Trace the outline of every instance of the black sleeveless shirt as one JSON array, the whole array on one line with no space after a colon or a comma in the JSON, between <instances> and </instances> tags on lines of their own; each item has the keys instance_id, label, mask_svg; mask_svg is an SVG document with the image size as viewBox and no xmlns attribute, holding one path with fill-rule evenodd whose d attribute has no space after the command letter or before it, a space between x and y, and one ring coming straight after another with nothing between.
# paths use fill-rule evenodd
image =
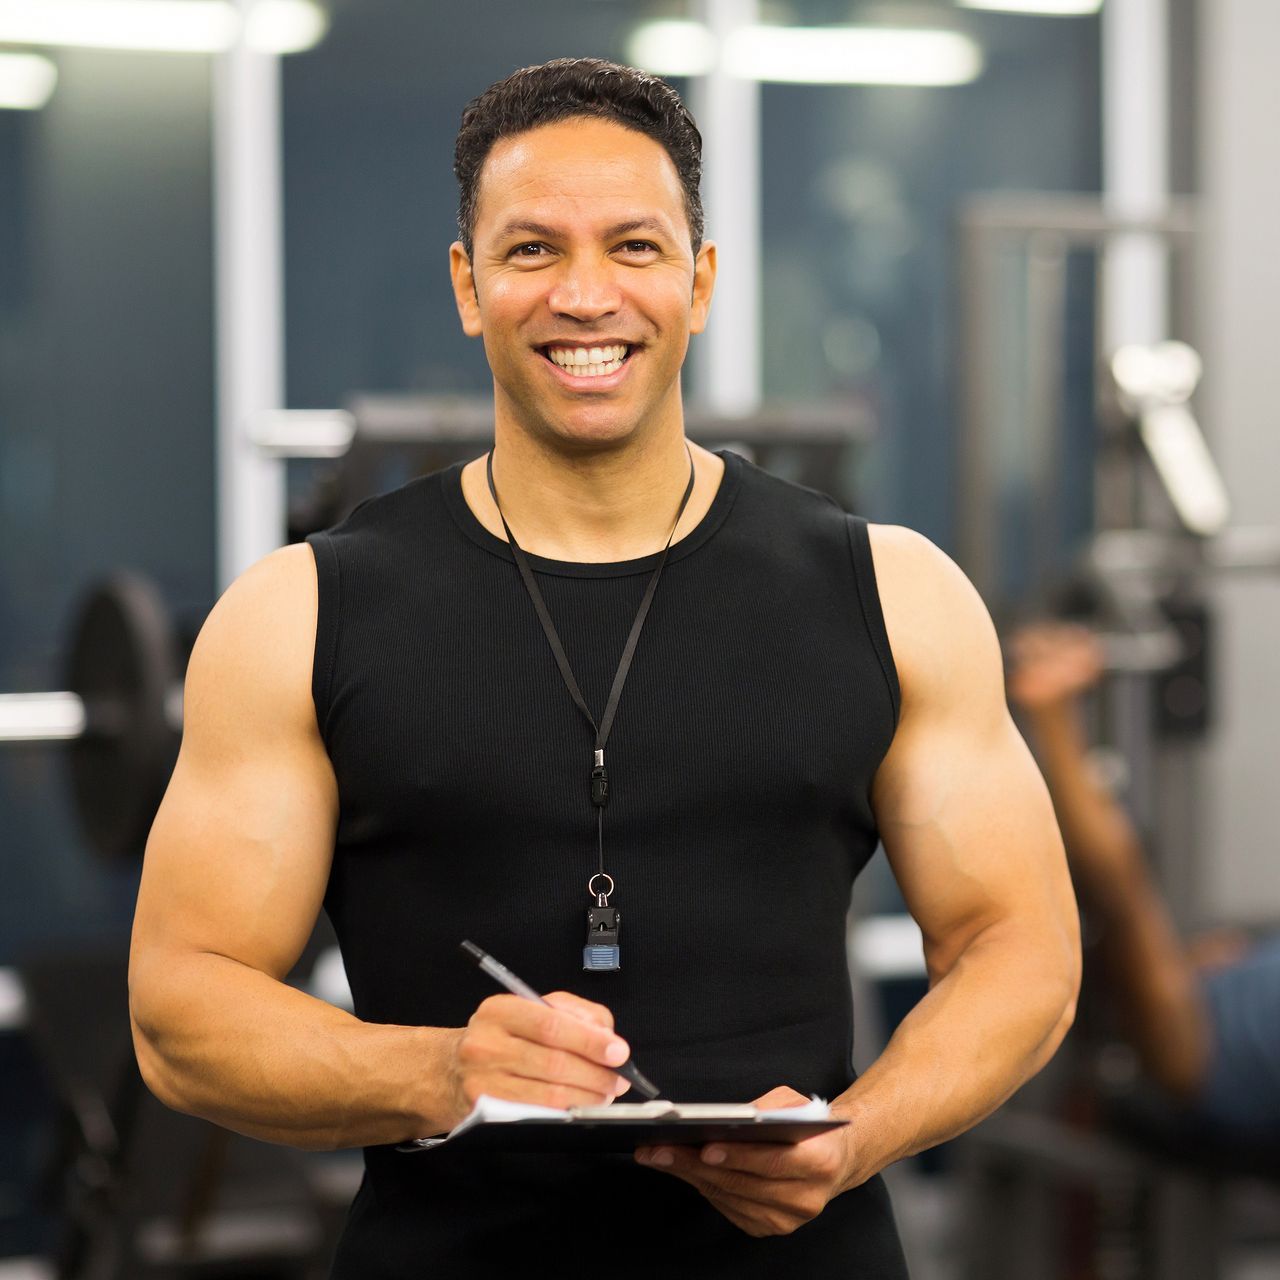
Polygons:
<instances>
[{"instance_id":1,"label":"black sleeveless shirt","mask_svg":"<svg viewBox=\"0 0 1280 1280\"><path fill-rule=\"evenodd\" d=\"M608 1005L642 1070L675 1101L748 1101L781 1084L832 1100L852 1083L853 1012L846 957L846 915L853 881L878 845L869 786L895 732L900 694L878 600L866 524L821 495L776 478L725 450L723 479L707 515L671 550L628 677L607 749L611 793L604 819L605 860L622 918L620 972L582 972L588 880L596 868L595 813L588 790L593 734L565 687L507 544L480 525L461 494L461 463L364 503L336 528L310 537L318 568L319 606L313 687L319 725L339 783L340 813L326 906L340 942L358 1017L379 1024L461 1026L496 986L458 953L469 937L541 991L565 989ZM889 1280L906 1274L886 1192L879 1178L844 1194L792 1235L754 1240L732 1225L686 1183L623 1156L468 1155L445 1148L411 1155L372 1147L332 1273L343 1280L495 1275L764 1277L825 1274ZM658 555L612 564L530 559L588 706L599 720L628 631Z\"/></svg>"}]
</instances>

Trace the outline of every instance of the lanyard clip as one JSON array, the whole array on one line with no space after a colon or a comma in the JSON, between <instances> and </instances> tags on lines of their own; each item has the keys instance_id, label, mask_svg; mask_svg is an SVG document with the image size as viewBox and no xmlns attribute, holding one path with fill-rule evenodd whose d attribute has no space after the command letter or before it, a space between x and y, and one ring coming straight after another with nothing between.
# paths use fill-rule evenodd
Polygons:
<instances>
[{"instance_id":1,"label":"lanyard clip","mask_svg":"<svg viewBox=\"0 0 1280 1280\"><path fill-rule=\"evenodd\" d=\"M604 807L608 799L608 777L604 764L604 754L603 749L596 749L594 753L594 766L591 773L591 797L594 804L599 807Z\"/></svg>"}]
</instances>

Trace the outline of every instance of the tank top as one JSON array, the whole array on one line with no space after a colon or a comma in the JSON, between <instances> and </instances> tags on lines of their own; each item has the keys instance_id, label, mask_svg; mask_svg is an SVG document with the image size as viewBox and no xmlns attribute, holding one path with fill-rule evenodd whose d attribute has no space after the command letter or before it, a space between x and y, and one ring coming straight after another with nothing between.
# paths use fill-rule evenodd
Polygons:
<instances>
[{"instance_id":1,"label":"tank top","mask_svg":"<svg viewBox=\"0 0 1280 1280\"><path fill-rule=\"evenodd\" d=\"M588 880L596 868L596 818L588 787L593 734L565 687L507 544L482 526L463 498L460 463L363 503L335 528L311 536L320 587L312 688L320 730L337 778L340 808L325 906L338 936L358 1018L374 1023L461 1027L496 986L459 954L461 939L476 941L539 991L567 990L609 1006L641 1069L674 1101L749 1101L781 1084L831 1100L852 1083L853 1011L845 945L852 883L879 843L868 792L896 728L900 693L877 594L866 524L823 495L777 478L724 450L725 473L709 510L691 533L672 545L611 730L604 849L622 918L620 971L583 972ZM775 1277L784 1274L891 1280L907 1275L887 1195L879 1177L834 1199L819 1216L790 1235L755 1239L736 1228L687 1183L621 1155L470 1154L445 1147L412 1155L384 1146L365 1150L365 1176L348 1216L332 1275L342 1280L494 1275ZM598 720L634 615L659 554L619 563L530 561L586 701Z\"/></svg>"}]
</instances>

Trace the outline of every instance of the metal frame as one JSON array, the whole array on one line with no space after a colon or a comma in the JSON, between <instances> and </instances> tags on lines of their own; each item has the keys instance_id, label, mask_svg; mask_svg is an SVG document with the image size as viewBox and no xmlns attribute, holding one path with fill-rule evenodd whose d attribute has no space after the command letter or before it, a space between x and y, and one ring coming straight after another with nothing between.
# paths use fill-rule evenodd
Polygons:
<instances>
[{"instance_id":1,"label":"metal frame","mask_svg":"<svg viewBox=\"0 0 1280 1280\"><path fill-rule=\"evenodd\" d=\"M1020 253L1035 265L1027 272L1022 299L1030 325L1037 316L1047 335L1031 329L1027 349L1033 356L1028 395L1021 426L1038 440L1037 454L1033 580L1042 579L1062 534L1057 519L1055 462L1061 451L1061 421L1055 405L1064 382L1062 333L1057 319L1064 314L1067 255L1090 250L1097 256L1099 292L1095 330L1094 368L1100 367L1107 340L1106 255L1114 244L1146 236L1167 250L1172 280L1172 333L1194 343L1197 212L1192 200L1175 200L1157 217L1115 216L1100 198L1076 195L1014 194L979 197L965 205L958 224L961 276L958 375L961 391L958 448L957 544L961 563L999 621L1007 621L1015 602L1005 597L997 560L998 512L994 439L1002 425L998 380L993 371L1001 354L996 326L1003 299L997 288L1001 269L1011 253ZM1151 722L1152 681L1146 673L1113 678L1106 691L1103 737L1122 752L1129 766L1125 800L1138 826L1149 835L1173 913L1183 926L1194 920L1198 907L1198 831L1199 759L1194 748L1157 744ZM1104 446L1094 465L1094 531L1136 529L1161 524L1163 493L1125 451Z\"/></svg>"},{"instance_id":2,"label":"metal frame","mask_svg":"<svg viewBox=\"0 0 1280 1280\"><path fill-rule=\"evenodd\" d=\"M1195 260L1196 210L1192 200L1174 200L1161 218L1112 217L1098 197L1029 193L976 197L963 206L958 225L960 285L957 366L961 405L958 439L957 547L962 565L989 605L1000 608L1000 591L995 572L992 429L999 419L998 397L990 375L996 350L997 283L1002 256L1021 245L1032 262L1024 299L1028 315L1039 318L1049 331L1049 340L1033 345L1032 391L1041 401L1031 412L1040 414L1039 508L1053 518L1056 508L1051 464L1060 441L1060 425L1052 402L1063 383L1061 333L1067 256L1081 250L1102 251L1119 238L1136 234L1160 237L1173 249L1179 332L1190 335ZM1103 527L1124 527L1126 500L1112 496L1104 477ZM1037 535L1038 546L1052 538L1052 528Z\"/></svg>"}]
</instances>

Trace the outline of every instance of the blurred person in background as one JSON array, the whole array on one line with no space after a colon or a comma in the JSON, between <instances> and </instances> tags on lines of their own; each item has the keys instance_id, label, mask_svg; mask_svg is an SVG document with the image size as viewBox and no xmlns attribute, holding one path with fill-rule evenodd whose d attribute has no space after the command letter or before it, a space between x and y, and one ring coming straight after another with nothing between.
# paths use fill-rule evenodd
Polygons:
<instances>
[{"instance_id":1,"label":"blurred person in background","mask_svg":"<svg viewBox=\"0 0 1280 1280\"><path fill-rule=\"evenodd\" d=\"M1099 950L1106 977L1121 1007L1123 1026L1148 1076L1193 1117L1232 1140L1280 1145L1280 933L1256 942L1245 933L1217 931L1182 942L1157 884L1137 830L1092 763L1080 705L1083 695L1100 681L1105 664L1101 640L1084 626L1043 621L1020 629L1009 641L1007 687L1011 703L1022 713L1054 802L1078 895L1101 928Z\"/></svg>"}]
</instances>

